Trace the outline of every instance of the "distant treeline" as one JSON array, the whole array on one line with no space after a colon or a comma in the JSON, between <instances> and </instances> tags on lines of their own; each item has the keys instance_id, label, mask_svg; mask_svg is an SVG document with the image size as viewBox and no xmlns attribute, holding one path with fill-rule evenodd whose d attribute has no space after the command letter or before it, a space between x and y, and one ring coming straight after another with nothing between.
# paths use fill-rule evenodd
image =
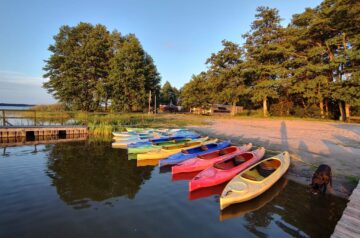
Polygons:
<instances>
[{"instance_id":1,"label":"distant treeline","mask_svg":"<svg viewBox=\"0 0 360 238\"><path fill-rule=\"evenodd\" d=\"M66 25L61 27L58 34L54 36L54 42L49 48L51 55L46 61L44 69L47 73L43 76L50 80L42 85L60 102L64 104L66 109L71 110L96 111L105 108L106 111L110 101L112 110L117 111L142 111L147 104L149 91L152 91L153 95L158 95L160 91L160 77L156 67L151 56L145 51L137 38L134 34L122 35L117 31L109 32L105 26L98 24L94 26L88 23L80 23L76 26L72 27Z\"/></svg>"},{"instance_id":2,"label":"distant treeline","mask_svg":"<svg viewBox=\"0 0 360 238\"><path fill-rule=\"evenodd\" d=\"M340 118L344 120L350 116L351 110L355 114L359 114L360 96L360 2L353 0L325 0L317 8L308 8L302 13L293 15L291 22L287 27L282 27L280 23L281 19L277 10L266 7L258 7L256 15L249 32L243 35L245 42L242 46L226 40L222 41L223 49L207 58L208 70L192 77L191 81L181 89L181 103L186 107L205 107L211 103L220 103L237 104L249 109L262 108L264 116L272 115L283 116L289 115L317 117Z\"/></svg>"}]
</instances>

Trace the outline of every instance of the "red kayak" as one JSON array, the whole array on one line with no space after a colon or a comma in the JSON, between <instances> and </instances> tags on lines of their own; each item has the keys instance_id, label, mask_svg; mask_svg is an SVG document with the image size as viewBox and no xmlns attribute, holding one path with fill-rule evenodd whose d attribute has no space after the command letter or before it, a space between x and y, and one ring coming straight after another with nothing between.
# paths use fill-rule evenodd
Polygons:
<instances>
[{"instance_id":1,"label":"red kayak","mask_svg":"<svg viewBox=\"0 0 360 238\"><path fill-rule=\"evenodd\" d=\"M212 166L214 163L231 158L236 155L241 154L248 151L252 148L252 144L250 143L244 145L240 147L233 146L225 148L225 149L218 150L205 154L196 156L196 157L186 160L172 167L172 174L185 173L200 171L208 168Z\"/></svg>"},{"instance_id":2,"label":"red kayak","mask_svg":"<svg viewBox=\"0 0 360 238\"><path fill-rule=\"evenodd\" d=\"M261 147L257 149L257 150L236 155L224 160L215 163L210 167L204 170L194 177L189 183L189 190L190 192L201 188L213 186L223 183L230 180L235 176L247 168L256 163L264 156L265 152L265 148Z\"/></svg>"}]
</instances>

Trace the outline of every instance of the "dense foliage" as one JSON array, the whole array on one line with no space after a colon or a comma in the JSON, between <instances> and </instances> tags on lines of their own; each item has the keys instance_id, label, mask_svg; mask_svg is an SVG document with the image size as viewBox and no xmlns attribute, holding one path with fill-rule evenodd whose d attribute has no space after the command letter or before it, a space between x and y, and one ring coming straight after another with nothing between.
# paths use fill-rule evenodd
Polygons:
<instances>
[{"instance_id":1,"label":"dense foliage","mask_svg":"<svg viewBox=\"0 0 360 238\"><path fill-rule=\"evenodd\" d=\"M160 87L160 77L152 58L149 54L145 52L136 36L131 34L122 37L118 31L109 32L105 26L99 24L94 26L88 23L79 23L76 27L62 26L58 34L54 36L55 43L48 48L51 54L45 65L44 69L47 73L43 76L50 80L43 85L59 102L65 104L67 108L74 110L94 111L99 110L103 105L106 110L110 101L112 109L116 111L140 111L146 108L149 91L155 93L159 93Z\"/></svg>"},{"instance_id":2,"label":"dense foliage","mask_svg":"<svg viewBox=\"0 0 360 238\"><path fill-rule=\"evenodd\" d=\"M351 110L355 113L359 113L360 103L360 7L359 1L351 0L324 0L318 7L306 9L303 13L294 15L289 25L285 28L280 24L281 20L277 10L266 7L258 7L256 15L249 32L243 35L245 42L242 46L223 40L223 49L212 55L206 62L209 66L207 71L193 76L190 82L181 89L181 101L184 107L199 106L205 106L211 103L237 104L250 109L263 108L263 116L274 115L289 115L336 118L344 120L350 116Z\"/></svg>"},{"instance_id":3,"label":"dense foliage","mask_svg":"<svg viewBox=\"0 0 360 238\"><path fill-rule=\"evenodd\" d=\"M179 97L179 92L177 88L172 86L167 80L162 87L160 91L160 104L163 104L168 105L172 103L173 105L177 105Z\"/></svg>"}]
</instances>

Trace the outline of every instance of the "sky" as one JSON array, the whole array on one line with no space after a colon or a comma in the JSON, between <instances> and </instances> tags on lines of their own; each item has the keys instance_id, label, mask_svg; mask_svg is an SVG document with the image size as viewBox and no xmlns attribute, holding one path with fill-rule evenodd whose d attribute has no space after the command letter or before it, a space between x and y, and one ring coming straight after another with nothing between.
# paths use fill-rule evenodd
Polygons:
<instances>
[{"instance_id":1,"label":"sky","mask_svg":"<svg viewBox=\"0 0 360 238\"><path fill-rule=\"evenodd\" d=\"M318 0L193 0L104 0L100 1L84 0L22 0L0 0L0 103L17 103L42 104L56 102L41 86L47 79L42 78L44 62L50 55L47 47L53 43L53 36L57 34L60 26L65 25L74 26L81 21L95 24L99 23L105 25L110 31L116 29L123 34L134 33L140 40L144 48L153 58L162 78L162 83L168 81L174 86L180 88L191 79L191 76L207 69L205 62L208 57L221 49L221 41L225 39L241 44L243 43L242 35L250 29L250 25L254 18L256 6L267 6L278 9L284 26L288 24L293 14L300 13L307 7L315 7L322 1Z\"/></svg>"}]
</instances>

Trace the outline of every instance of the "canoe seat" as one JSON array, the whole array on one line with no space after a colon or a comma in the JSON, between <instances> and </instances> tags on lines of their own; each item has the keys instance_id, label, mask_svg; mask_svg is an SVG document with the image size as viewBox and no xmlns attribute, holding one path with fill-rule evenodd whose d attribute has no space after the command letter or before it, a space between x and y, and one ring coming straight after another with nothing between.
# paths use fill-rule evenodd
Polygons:
<instances>
[{"instance_id":1,"label":"canoe seat","mask_svg":"<svg viewBox=\"0 0 360 238\"><path fill-rule=\"evenodd\" d=\"M219 150L219 151L218 155L221 156L225 155L226 154L227 154L225 150L223 149Z\"/></svg>"},{"instance_id":2,"label":"canoe seat","mask_svg":"<svg viewBox=\"0 0 360 238\"><path fill-rule=\"evenodd\" d=\"M281 163L280 161L273 159L269 160L264 161L257 166L257 169L261 176L266 177L273 173L276 169L280 167Z\"/></svg>"},{"instance_id":3,"label":"canoe seat","mask_svg":"<svg viewBox=\"0 0 360 238\"><path fill-rule=\"evenodd\" d=\"M262 176L261 176L257 170L258 169L253 168L253 169L247 171L241 175L243 177L250 180L257 181L261 181L265 178Z\"/></svg>"},{"instance_id":4,"label":"canoe seat","mask_svg":"<svg viewBox=\"0 0 360 238\"><path fill-rule=\"evenodd\" d=\"M235 156L233 162L234 160L234 165L236 166L241 164L245 162L246 162L246 158L240 155L236 155L238 156Z\"/></svg>"},{"instance_id":5,"label":"canoe seat","mask_svg":"<svg viewBox=\"0 0 360 238\"><path fill-rule=\"evenodd\" d=\"M203 145L199 148L203 151L209 150L207 149L209 148L205 145Z\"/></svg>"}]
</instances>

